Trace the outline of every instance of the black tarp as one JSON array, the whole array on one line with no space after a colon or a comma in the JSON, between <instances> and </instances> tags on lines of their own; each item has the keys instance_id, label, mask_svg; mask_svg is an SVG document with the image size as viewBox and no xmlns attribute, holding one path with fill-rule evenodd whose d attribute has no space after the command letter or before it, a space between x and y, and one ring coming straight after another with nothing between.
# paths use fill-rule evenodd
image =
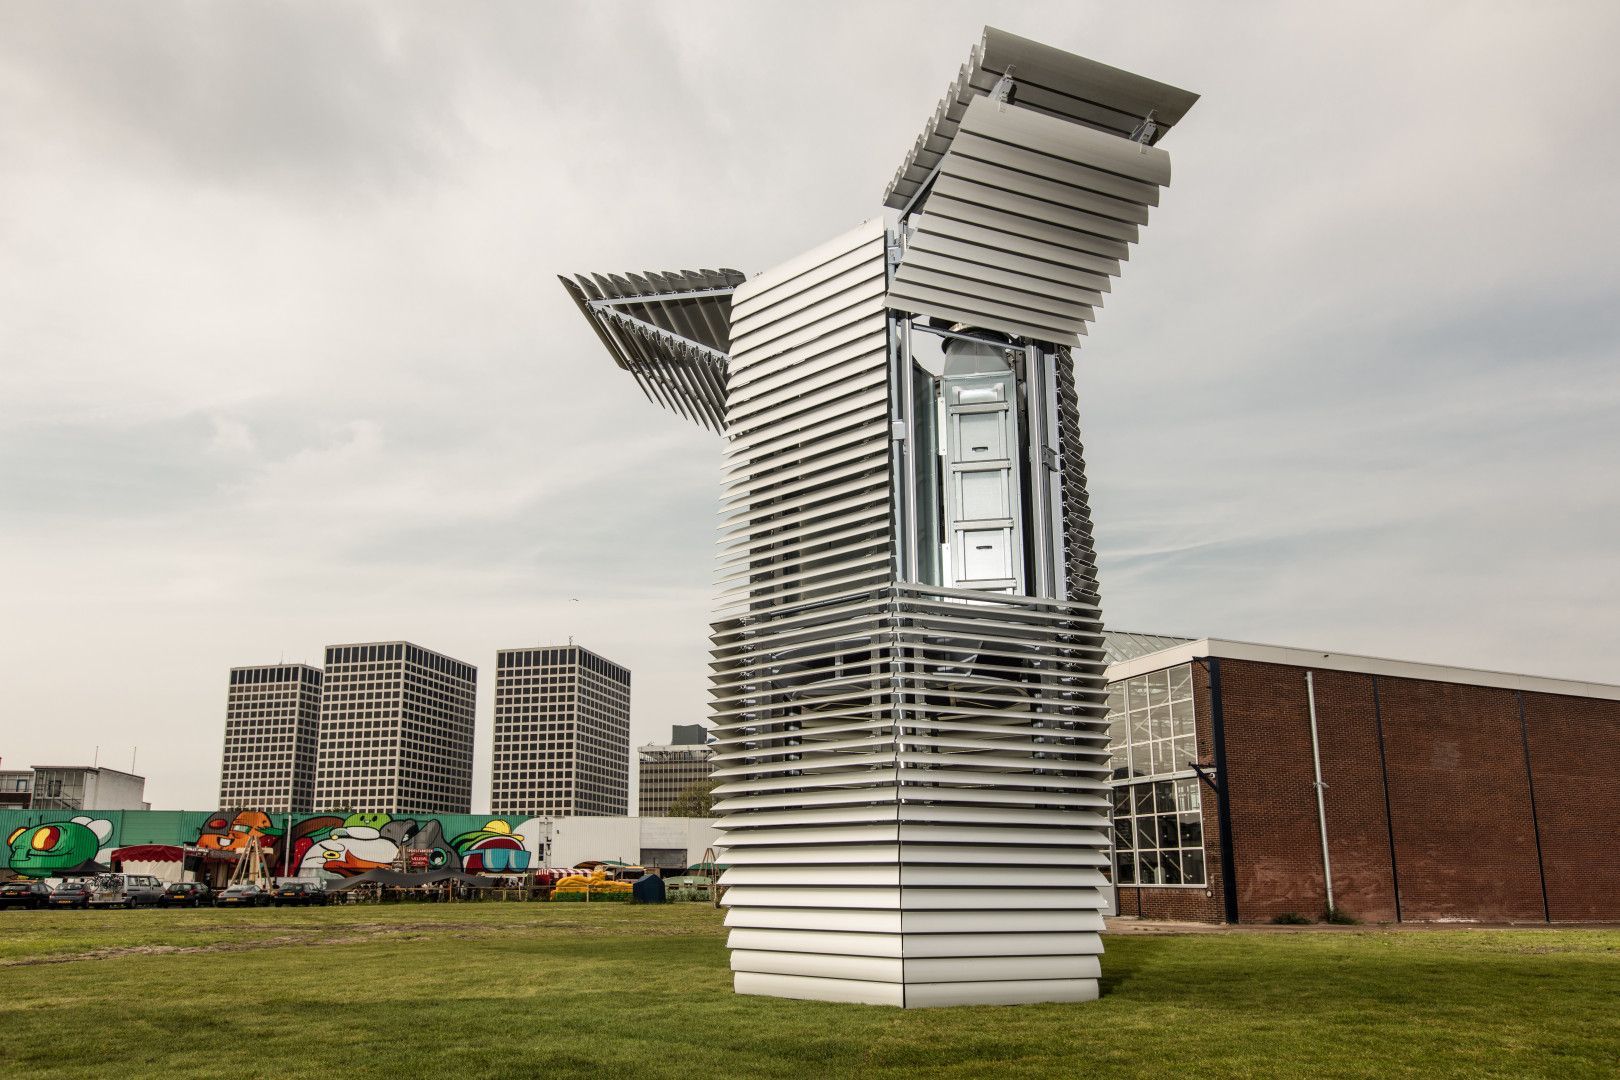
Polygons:
<instances>
[{"instance_id":1,"label":"black tarp","mask_svg":"<svg viewBox=\"0 0 1620 1080\"><path fill-rule=\"evenodd\" d=\"M649 874L633 882L632 891L632 898L635 903L664 903L666 899L666 891L665 884L661 877L655 874Z\"/></svg>"}]
</instances>

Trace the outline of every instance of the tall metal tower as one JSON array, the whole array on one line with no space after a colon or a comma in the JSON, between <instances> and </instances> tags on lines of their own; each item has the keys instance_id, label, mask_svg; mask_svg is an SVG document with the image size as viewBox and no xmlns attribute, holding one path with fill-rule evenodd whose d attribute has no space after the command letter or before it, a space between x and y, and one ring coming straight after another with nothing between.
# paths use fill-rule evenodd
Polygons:
<instances>
[{"instance_id":1,"label":"tall metal tower","mask_svg":"<svg viewBox=\"0 0 1620 1080\"><path fill-rule=\"evenodd\" d=\"M720 532L721 591L713 625L712 704L732 965L738 992L911 1006L1087 1000L1097 996L1109 845L1105 663L1072 356L1171 172L1159 141L1196 101L1196 95L988 27L884 195L892 221L873 220L750 280L731 270L562 279L612 354L652 399L722 433L728 442Z\"/></svg>"}]
</instances>

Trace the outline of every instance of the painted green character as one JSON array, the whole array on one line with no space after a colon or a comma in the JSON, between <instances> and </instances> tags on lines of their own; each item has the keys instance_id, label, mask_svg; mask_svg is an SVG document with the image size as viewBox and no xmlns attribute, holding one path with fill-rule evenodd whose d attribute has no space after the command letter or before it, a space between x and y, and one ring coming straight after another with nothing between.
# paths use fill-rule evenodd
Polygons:
<instances>
[{"instance_id":1,"label":"painted green character","mask_svg":"<svg viewBox=\"0 0 1620 1080\"><path fill-rule=\"evenodd\" d=\"M352 828L367 828L380 830L391 822L392 818L390 814L381 812L357 812L349 815L344 822L344 826Z\"/></svg>"},{"instance_id":2,"label":"painted green character","mask_svg":"<svg viewBox=\"0 0 1620 1080\"><path fill-rule=\"evenodd\" d=\"M50 822L16 829L8 837L10 869L25 877L46 878L85 868L95 868L100 850L111 838L113 827L110 821L80 816L67 821Z\"/></svg>"}]
</instances>

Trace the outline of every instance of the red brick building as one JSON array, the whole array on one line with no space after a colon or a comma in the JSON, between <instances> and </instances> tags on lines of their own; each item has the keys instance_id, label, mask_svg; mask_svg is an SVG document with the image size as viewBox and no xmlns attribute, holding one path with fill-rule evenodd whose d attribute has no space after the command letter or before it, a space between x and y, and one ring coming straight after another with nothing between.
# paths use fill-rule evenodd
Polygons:
<instances>
[{"instance_id":1,"label":"red brick building","mask_svg":"<svg viewBox=\"0 0 1620 1080\"><path fill-rule=\"evenodd\" d=\"M1115 818L1114 876L1119 914L1208 921L1267 922L1288 912L1319 920L1332 905L1362 921L1620 922L1620 687L1211 639L1186 641L1117 635L1110 677Z\"/></svg>"}]
</instances>

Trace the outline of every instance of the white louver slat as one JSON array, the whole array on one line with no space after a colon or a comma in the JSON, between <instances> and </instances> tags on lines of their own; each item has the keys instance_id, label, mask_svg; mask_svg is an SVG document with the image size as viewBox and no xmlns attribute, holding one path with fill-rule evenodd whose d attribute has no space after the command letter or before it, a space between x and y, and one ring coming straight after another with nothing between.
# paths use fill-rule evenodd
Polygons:
<instances>
[{"instance_id":1,"label":"white louver slat","mask_svg":"<svg viewBox=\"0 0 1620 1080\"><path fill-rule=\"evenodd\" d=\"M736 289L731 308L732 349L726 427L730 440L723 493L719 613L750 605L796 603L838 591L888 582L892 553L886 412L888 370L883 226L874 220Z\"/></svg>"},{"instance_id":2,"label":"white louver slat","mask_svg":"<svg viewBox=\"0 0 1620 1080\"><path fill-rule=\"evenodd\" d=\"M729 869L723 877L738 991L919 1006L974 1001L1085 1000L1095 996L1107 859L1106 734L1101 716L1103 654L1097 613L1090 605L893 585L819 606L747 615L715 625L715 697L730 704L719 727L718 807Z\"/></svg>"},{"instance_id":3,"label":"white louver slat","mask_svg":"<svg viewBox=\"0 0 1620 1080\"><path fill-rule=\"evenodd\" d=\"M1161 187L1170 181L1169 157L1163 150L980 95L963 107L957 137L939 159L937 174L910 223L907 244L887 297L891 308L1053 343L1075 345L1102 300L1108 277L1116 275Z\"/></svg>"},{"instance_id":4,"label":"white louver slat","mask_svg":"<svg viewBox=\"0 0 1620 1080\"><path fill-rule=\"evenodd\" d=\"M726 395L730 303L733 289L745 279L735 270L701 270L660 273L560 277L562 284L621 368L630 373L647 397L675 413L718 432L722 429Z\"/></svg>"}]
</instances>

